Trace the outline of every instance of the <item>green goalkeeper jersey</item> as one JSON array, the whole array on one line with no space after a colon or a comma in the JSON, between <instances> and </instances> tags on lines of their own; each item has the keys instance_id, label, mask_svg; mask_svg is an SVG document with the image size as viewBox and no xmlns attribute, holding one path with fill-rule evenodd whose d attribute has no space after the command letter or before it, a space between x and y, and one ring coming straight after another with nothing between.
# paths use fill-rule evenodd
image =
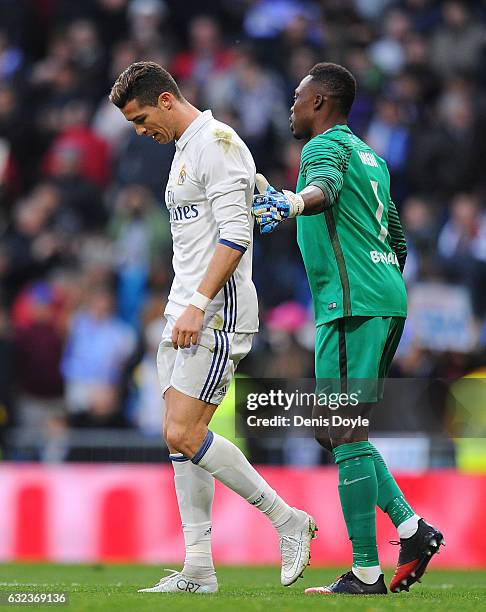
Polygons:
<instances>
[{"instance_id":1,"label":"green goalkeeper jersey","mask_svg":"<svg viewBox=\"0 0 486 612\"><path fill-rule=\"evenodd\" d=\"M297 221L297 238L307 272L315 309L316 326L342 317L359 316L390 316L407 317L407 297L401 271L406 259L406 245L396 208L390 196L390 177L385 161L351 131L347 125L337 125L310 140L303 148L297 187L298 192L310 185L318 186L327 195L329 206L323 213L311 216L298 216Z\"/></svg>"}]
</instances>

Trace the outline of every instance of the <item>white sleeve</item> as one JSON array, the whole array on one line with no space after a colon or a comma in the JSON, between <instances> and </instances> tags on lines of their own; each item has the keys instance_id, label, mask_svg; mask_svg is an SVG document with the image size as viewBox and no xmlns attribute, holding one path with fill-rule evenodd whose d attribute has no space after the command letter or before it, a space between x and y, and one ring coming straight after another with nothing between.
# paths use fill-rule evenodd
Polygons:
<instances>
[{"instance_id":1,"label":"white sleeve","mask_svg":"<svg viewBox=\"0 0 486 612\"><path fill-rule=\"evenodd\" d=\"M219 231L219 241L244 251L249 245L251 241L252 224L250 212L246 200L246 194L254 184L255 171L249 167L249 163L239 142L230 140L226 138L215 138L204 147L201 153L199 164L201 180L206 190L206 197L212 209Z\"/></svg>"}]
</instances>

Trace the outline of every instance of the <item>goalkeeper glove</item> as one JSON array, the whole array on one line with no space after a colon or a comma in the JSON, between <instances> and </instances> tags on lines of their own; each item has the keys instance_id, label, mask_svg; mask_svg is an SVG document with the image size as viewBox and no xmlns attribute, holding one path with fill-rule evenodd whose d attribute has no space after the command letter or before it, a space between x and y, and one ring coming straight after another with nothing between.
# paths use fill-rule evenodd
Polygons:
<instances>
[{"instance_id":1,"label":"goalkeeper glove","mask_svg":"<svg viewBox=\"0 0 486 612\"><path fill-rule=\"evenodd\" d=\"M253 197L253 201L252 212L260 229L260 234L265 234L273 232L284 219L294 217L301 214L304 209L304 203L301 195L285 190L281 193L277 191L271 186L263 175L257 173L256 178L256 184L259 194Z\"/></svg>"}]
</instances>

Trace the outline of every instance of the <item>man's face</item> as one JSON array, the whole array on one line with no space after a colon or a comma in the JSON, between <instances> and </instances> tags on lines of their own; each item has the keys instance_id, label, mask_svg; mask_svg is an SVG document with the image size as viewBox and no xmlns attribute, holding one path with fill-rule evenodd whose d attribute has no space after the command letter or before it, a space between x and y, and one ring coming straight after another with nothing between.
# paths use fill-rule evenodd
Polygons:
<instances>
[{"instance_id":1,"label":"man's face","mask_svg":"<svg viewBox=\"0 0 486 612\"><path fill-rule=\"evenodd\" d=\"M296 139L301 139L310 138L312 131L312 121L314 117L314 105L316 97L315 89L312 83L312 77L308 74L299 84L295 91L294 98L294 102L291 108L290 123L290 128L293 134Z\"/></svg>"},{"instance_id":2,"label":"man's face","mask_svg":"<svg viewBox=\"0 0 486 612\"><path fill-rule=\"evenodd\" d=\"M152 106L148 105L140 106L137 99L132 99L121 109L126 119L134 124L137 135L142 135L151 137L161 144L166 144L172 141L175 137L172 118L172 114L170 111L171 105L165 106L159 102L158 106Z\"/></svg>"}]
</instances>

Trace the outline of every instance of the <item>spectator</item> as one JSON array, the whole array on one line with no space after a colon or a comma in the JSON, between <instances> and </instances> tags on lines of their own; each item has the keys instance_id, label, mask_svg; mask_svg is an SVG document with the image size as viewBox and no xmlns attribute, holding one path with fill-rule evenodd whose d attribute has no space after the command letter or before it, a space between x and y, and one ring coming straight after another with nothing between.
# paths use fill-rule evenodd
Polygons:
<instances>
[{"instance_id":1,"label":"spectator","mask_svg":"<svg viewBox=\"0 0 486 612\"><path fill-rule=\"evenodd\" d=\"M13 361L13 344L8 313L7 309L0 303L0 444L3 438L3 433L6 427L12 425L12 416L14 400L14 380L15 370Z\"/></svg>"},{"instance_id":2,"label":"spectator","mask_svg":"<svg viewBox=\"0 0 486 612\"><path fill-rule=\"evenodd\" d=\"M115 150L119 148L129 132L132 128L118 108L113 105L105 94L99 104L94 115L92 123L92 128L98 136L107 142L110 147ZM112 64L110 70L110 82L114 82L118 75L129 65L137 60L137 49L133 41L128 40L119 43L114 47L113 52Z\"/></svg>"},{"instance_id":3,"label":"spectator","mask_svg":"<svg viewBox=\"0 0 486 612\"><path fill-rule=\"evenodd\" d=\"M406 59L404 46L406 38L410 31L411 27L410 21L408 15L402 9L396 8L392 8L386 14L384 22L384 33L382 38L371 44L370 49L370 56L375 64L387 75L396 75L403 67Z\"/></svg>"},{"instance_id":4,"label":"spectator","mask_svg":"<svg viewBox=\"0 0 486 612\"><path fill-rule=\"evenodd\" d=\"M486 282L486 215L481 209L477 197L471 194L458 194L452 201L450 218L444 226L439 236L438 247L439 255L443 258L449 278L457 282L463 282L470 288L473 299L473 304L476 314L483 316L486 311L486 300L483 289Z\"/></svg>"},{"instance_id":5,"label":"spectator","mask_svg":"<svg viewBox=\"0 0 486 612\"><path fill-rule=\"evenodd\" d=\"M76 147L64 144L57 149L53 158L52 169L52 183L59 195L59 206L54 219L56 224L61 226L68 235L72 235L80 231L93 231L99 229L106 223L106 213L100 191L96 184L84 176L82 167L83 153Z\"/></svg>"},{"instance_id":6,"label":"spectator","mask_svg":"<svg viewBox=\"0 0 486 612\"><path fill-rule=\"evenodd\" d=\"M70 56L78 71L84 85L84 96L89 95L90 98L97 99L104 93L105 87L104 74L105 76L106 63L105 54L100 42L95 24L91 21L84 19L79 19L71 23L68 28L67 33L70 49Z\"/></svg>"},{"instance_id":7,"label":"spectator","mask_svg":"<svg viewBox=\"0 0 486 612\"><path fill-rule=\"evenodd\" d=\"M125 365L135 348L136 338L130 327L115 316L113 294L107 286L99 286L89 289L85 304L73 318L62 362L62 370L66 387L66 401L68 410L72 413L86 412L96 404L102 413L111 411L117 387L122 378ZM96 403L100 398L100 404Z\"/></svg>"},{"instance_id":8,"label":"spectator","mask_svg":"<svg viewBox=\"0 0 486 612\"><path fill-rule=\"evenodd\" d=\"M8 34L6 31L0 30L0 80L13 80L18 74L23 67L24 57L21 49L12 44L9 40Z\"/></svg>"},{"instance_id":9,"label":"spectator","mask_svg":"<svg viewBox=\"0 0 486 612\"><path fill-rule=\"evenodd\" d=\"M401 219L407 239L407 259L404 274L408 287L420 278L426 278L435 268L437 233L438 235L437 211L432 202L418 196L412 196L403 203L401 211Z\"/></svg>"},{"instance_id":10,"label":"spectator","mask_svg":"<svg viewBox=\"0 0 486 612\"><path fill-rule=\"evenodd\" d=\"M460 79L455 79L447 83L437 103L437 113L429 125L420 125L412 140L409 161L409 178L412 188L445 200L452 194L474 187L478 177L474 170L480 149L480 142L474 138L476 123L476 116L471 97L472 93L467 82Z\"/></svg>"},{"instance_id":11,"label":"spectator","mask_svg":"<svg viewBox=\"0 0 486 612\"><path fill-rule=\"evenodd\" d=\"M210 80L204 93L209 106L214 109L216 115L229 111L236 115L239 133L249 147L255 159L255 163L262 171L268 167L268 160L272 153L272 144L282 138L288 128L288 117L289 113L282 85L276 76L263 68L249 52L244 51L238 54L233 70L229 73Z\"/></svg>"},{"instance_id":12,"label":"spectator","mask_svg":"<svg viewBox=\"0 0 486 612\"><path fill-rule=\"evenodd\" d=\"M190 50L181 52L175 56L171 71L175 77L183 81L192 80L199 85L203 85L211 77L230 69L234 60L233 53L224 47L221 41L219 27L216 21L208 16L199 16L192 20L189 27Z\"/></svg>"},{"instance_id":13,"label":"spectator","mask_svg":"<svg viewBox=\"0 0 486 612\"><path fill-rule=\"evenodd\" d=\"M18 202L14 209L12 224L7 229L3 237L6 261L4 276L4 291L8 302L12 301L19 290L27 283L44 275L58 260L61 244L59 238L55 233L48 231L49 212L34 200L27 199Z\"/></svg>"},{"instance_id":14,"label":"spectator","mask_svg":"<svg viewBox=\"0 0 486 612\"><path fill-rule=\"evenodd\" d=\"M354 4L359 15L363 18L367 20L378 21L383 14L386 9L388 9L393 2L393 0L355 0Z\"/></svg>"},{"instance_id":15,"label":"spectator","mask_svg":"<svg viewBox=\"0 0 486 612\"><path fill-rule=\"evenodd\" d=\"M421 34L427 34L436 27L440 20L440 3L435 2L435 0L405 0L404 4L411 20L414 31L418 32Z\"/></svg>"},{"instance_id":16,"label":"spectator","mask_svg":"<svg viewBox=\"0 0 486 612\"><path fill-rule=\"evenodd\" d=\"M9 188L10 199L21 191L27 185L29 180L27 168L34 160L29 135L32 129L32 124L30 120L22 111L20 101L12 85L2 85L0 81L0 143L3 143L5 159L0 164L0 168L4 165L4 171L0 170L0 176L4 178L5 183ZM0 179L0 186L3 181Z\"/></svg>"},{"instance_id":17,"label":"spectator","mask_svg":"<svg viewBox=\"0 0 486 612\"><path fill-rule=\"evenodd\" d=\"M69 422L73 427L84 428L123 428L127 426L127 421L120 407L119 389L115 384L109 384L95 383L90 386L87 398L88 402L86 406L86 410L81 411L77 411L70 415Z\"/></svg>"},{"instance_id":18,"label":"spectator","mask_svg":"<svg viewBox=\"0 0 486 612\"><path fill-rule=\"evenodd\" d=\"M153 139L138 137L132 127L130 131L120 144L114 166L114 176L115 184L121 187L131 184L136 184L144 186L149 189L158 201L163 201L165 188L169 174L175 147L173 143L166 146L160 146Z\"/></svg>"},{"instance_id":19,"label":"spectator","mask_svg":"<svg viewBox=\"0 0 486 612\"><path fill-rule=\"evenodd\" d=\"M244 28L247 34L250 38L261 39L271 39L278 36L294 19L302 15L312 20L316 19L318 15L317 5L311 2L304 4L296 0L260 0L252 4L245 17L244 22Z\"/></svg>"},{"instance_id":20,"label":"spectator","mask_svg":"<svg viewBox=\"0 0 486 612\"><path fill-rule=\"evenodd\" d=\"M128 39L128 33L127 10L128 0L98 0L97 4L96 19L96 23L98 26L98 31L102 41L103 48L108 49L115 43Z\"/></svg>"},{"instance_id":21,"label":"spectator","mask_svg":"<svg viewBox=\"0 0 486 612\"><path fill-rule=\"evenodd\" d=\"M162 425L163 409L164 405L157 374L156 361L157 352L164 325L163 318L161 317L162 305L158 296L152 296L147 303L144 319L144 350L142 358L134 373L134 379L137 389L137 395L133 405L131 418L140 431L149 436L160 436Z\"/></svg>"},{"instance_id":22,"label":"spectator","mask_svg":"<svg viewBox=\"0 0 486 612\"><path fill-rule=\"evenodd\" d=\"M60 370L60 365L63 347L63 339L54 319L54 294L51 287L46 283L35 283L30 290L30 322L16 330L14 340L16 380L19 393L17 400L17 421L19 426L41 433L45 429L50 418L64 414L63 390L63 381Z\"/></svg>"},{"instance_id":23,"label":"spectator","mask_svg":"<svg viewBox=\"0 0 486 612\"><path fill-rule=\"evenodd\" d=\"M159 257L170 253L170 234L168 216L160 211L156 204L152 195L146 188L135 185L130 185L123 189L118 196L115 210L110 225L110 232L114 241L115 253L115 264L118 277L118 306L120 317L136 328L139 324L141 311L145 302L149 276L152 265Z\"/></svg>"},{"instance_id":24,"label":"spectator","mask_svg":"<svg viewBox=\"0 0 486 612\"><path fill-rule=\"evenodd\" d=\"M405 175L410 137L409 129L406 123L403 111L398 101L391 98L382 98L378 103L375 114L371 119L365 139L378 154L386 160L389 168L394 197L400 201L406 193Z\"/></svg>"},{"instance_id":25,"label":"spectator","mask_svg":"<svg viewBox=\"0 0 486 612\"><path fill-rule=\"evenodd\" d=\"M442 22L435 31L432 37L430 55L432 65L443 78L463 73L471 73L479 69L480 54L486 43L486 29L484 25L474 19L466 3L461 0L449 0L442 3Z\"/></svg>"},{"instance_id":26,"label":"spectator","mask_svg":"<svg viewBox=\"0 0 486 612\"><path fill-rule=\"evenodd\" d=\"M175 40L166 26L162 36L162 28L166 25L165 20L168 12L166 3L162 0L130 0L128 11L129 26L132 40L134 41L142 55L147 54L151 50L157 48L163 48L169 52L175 48Z\"/></svg>"},{"instance_id":27,"label":"spectator","mask_svg":"<svg viewBox=\"0 0 486 612\"><path fill-rule=\"evenodd\" d=\"M56 175L63 172L63 155L67 151L76 153L78 158L78 166L79 174L85 179L101 187L105 187L109 179L109 153L107 143L94 133L88 124L88 105L80 99L65 106L61 115L62 129L53 142L45 159L44 166L45 172L49 175Z\"/></svg>"}]
</instances>

